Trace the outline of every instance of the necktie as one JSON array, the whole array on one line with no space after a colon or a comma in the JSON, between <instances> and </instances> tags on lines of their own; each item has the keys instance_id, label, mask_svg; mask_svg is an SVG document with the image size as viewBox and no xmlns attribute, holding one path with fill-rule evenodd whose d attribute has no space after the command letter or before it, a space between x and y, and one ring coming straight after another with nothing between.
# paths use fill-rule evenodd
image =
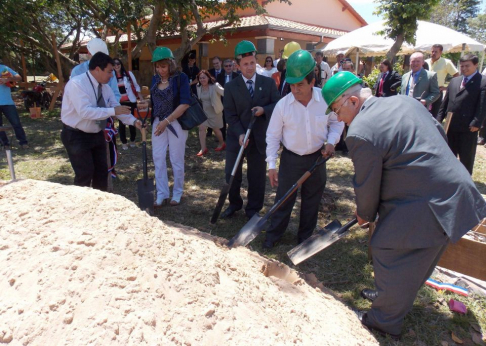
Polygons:
<instances>
[{"instance_id":1,"label":"necktie","mask_svg":"<svg viewBox=\"0 0 486 346\"><path fill-rule=\"evenodd\" d=\"M226 79L225 83L228 83L229 81L229 77L231 76L227 75L226 74Z\"/></svg>"},{"instance_id":2,"label":"necktie","mask_svg":"<svg viewBox=\"0 0 486 346\"><path fill-rule=\"evenodd\" d=\"M461 89L463 89L468 81L468 77L464 77L464 78L461 85Z\"/></svg>"},{"instance_id":3,"label":"necktie","mask_svg":"<svg viewBox=\"0 0 486 346\"><path fill-rule=\"evenodd\" d=\"M253 81L251 80L247 80L248 88L251 98L253 98L254 94L254 90L252 84L253 86Z\"/></svg>"},{"instance_id":4,"label":"necktie","mask_svg":"<svg viewBox=\"0 0 486 346\"><path fill-rule=\"evenodd\" d=\"M98 107L105 108L106 106L105 101L102 94L102 84L98 84L98 90L97 105Z\"/></svg>"},{"instance_id":5,"label":"necktie","mask_svg":"<svg viewBox=\"0 0 486 346\"><path fill-rule=\"evenodd\" d=\"M382 77L379 84L379 89L378 91L380 97L383 93L383 87L384 81L386 77L386 72Z\"/></svg>"},{"instance_id":6,"label":"necktie","mask_svg":"<svg viewBox=\"0 0 486 346\"><path fill-rule=\"evenodd\" d=\"M97 103L97 107L104 108L106 107L105 101L103 97L102 90L102 84L100 83L98 84ZM96 122L99 127L100 131L104 129L105 129L108 119L107 120L103 120L97 121Z\"/></svg>"}]
</instances>

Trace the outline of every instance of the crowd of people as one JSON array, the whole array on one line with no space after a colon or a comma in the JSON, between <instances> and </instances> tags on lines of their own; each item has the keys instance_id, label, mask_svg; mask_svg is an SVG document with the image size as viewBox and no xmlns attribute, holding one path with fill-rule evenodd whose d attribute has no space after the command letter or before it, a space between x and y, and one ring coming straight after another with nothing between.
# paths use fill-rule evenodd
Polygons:
<instances>
[{"instance_id":1,"label":"crowd of people","mask_svg":"<svg viewBox=\"0 0 486 346\"><path fill-rule=\"evenodd\" d=\"M208 119L199 126L200 158L208 154L207 135L210 128L219 142L214 151L225 152L225 177L227 182L234 178L229 190L229 205L220 216L227 219L243 209L248 220L259 213L264 205L266 178L277 191L275 201L279 200L318 159L332 157L339 143L345 145L355 169L353 184L356 196L356 218L361 226L377 221L371 242L376 289L364 289L360 294L373 302L370 310L356 312L363 325L395 339L399 339L404 317L411 308L418 290L430 275L449 242L455 242L486 216L486 204L471 179L479 130L484 127L486 112L486 77L478 73L478 56L467 54L460 58L460 75L451 62L442 58L442 45L433 45L431 59L425 60L423 52L416 52L410 56L410 71L400 76L388 59L380 63L380 73L373 88L364 85L351 60L338 52L336 65L329 67L320 51L313 56L296 42L289 42L274 61L271 56L265 57L264 67L257 64L257 50L252 42L242 41L235 46L234 59L212 58L213 69L198 69L195 55L190 53L181 72L169 47L156 47L152 57L155 72L150 87L152 147L156 186L155 206L179 205L184 192L184 161L188 131L177 121L191 105L192 93L198 97ZM131 146L136 140L136 129L142 130L143 123L133 116L137 101L144 100L134 74L125 69L119 58L112 59L104 42L94 38L88 45L90 59L74 69L65 89L61 113L63 126L61 137L75 174L74 184L107 190L107 173L116 163L116 119L118 119L123 151L129 148L125 126L129 126ZM301 243L311 236L317 224L319 204L327 179L325 162L302 184L299 227L296 242ZM269 250L276 246L287 229L296 198L295 194L272 216L262 248ZM1 111L11 114L11 103L3 89L8 81L18 80L16 72L10 71L13 76L0 80ZM247 204L241 194L244 159L247 164ZM167 165L167 152L172 168L174 183L170 192ZM26 146L25 134L16 128L17 139ZM107 157L107 141L112 146L110 163ZM244 148L243 159L239 160L239 149ZM4 145L8 144L0 131L0 138ZM447 118L447 126L443 129L441 122ZM445 86L448 74L453 79Z\"/></svg>"}]
</instances>

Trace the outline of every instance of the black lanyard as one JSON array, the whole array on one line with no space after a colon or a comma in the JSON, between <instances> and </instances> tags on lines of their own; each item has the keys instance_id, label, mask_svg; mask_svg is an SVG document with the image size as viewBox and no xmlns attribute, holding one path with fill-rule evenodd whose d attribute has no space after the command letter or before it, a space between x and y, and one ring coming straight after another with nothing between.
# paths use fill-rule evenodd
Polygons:
<instances>
[{"instance_id":1,"label":"black lanyard","mask_svg":"<svg viewBox=\"0 0 486 346\"><path fill-rule=\"evenodd\" d=\"M95 99L98 104L98 97L95 90L94 86L88 73L87 71L86 74L87 75L91 85L93 89L95 95Z\"/></svg>"}]
</instances>

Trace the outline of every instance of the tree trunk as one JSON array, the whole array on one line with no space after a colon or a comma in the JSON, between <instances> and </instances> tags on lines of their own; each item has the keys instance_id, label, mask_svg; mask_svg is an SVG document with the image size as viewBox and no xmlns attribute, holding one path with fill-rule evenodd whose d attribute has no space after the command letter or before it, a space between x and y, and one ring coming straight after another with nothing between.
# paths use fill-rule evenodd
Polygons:
<instances>
[{"instance_id":1,"label":"tree trunk","mask_svg":"<svg viewBox=\"0 0 486 346\"><path fill-rule=\"evenodd\" d=\"M163 3L164 1L159 0L155 5L152 18L150 22L149 27L146 34L142 40L138 41L136 46L132 49L132 59L136 59L140 57L141 51L146 44L151 52L151 54L156 47L157 31L159 28L163 12L165 8Z\"/></svg>"},{"instance_id":2,"label":"tree trunk","mask_svg":"<svg viewBox=\"0 0 486 346\"><path fill-rule=\"evenodd\" d=\"M402 33L398 35L396 41L387 53L386 56L389 61L392 61L396 55L399 51L404 41L404 34Z\"/></svg>"}]
</instances>

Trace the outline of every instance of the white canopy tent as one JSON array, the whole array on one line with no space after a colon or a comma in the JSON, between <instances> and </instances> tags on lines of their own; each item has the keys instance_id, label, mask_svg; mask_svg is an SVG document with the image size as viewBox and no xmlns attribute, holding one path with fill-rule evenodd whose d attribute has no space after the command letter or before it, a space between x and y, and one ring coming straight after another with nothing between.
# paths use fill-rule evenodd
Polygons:
<instances>
[{"instance_id":1,"label":"white canopy tent","mask_svg":"<svg viewBox=\"0 0 486 346\"><path fill-rule=\"evenodd\" d=\"M460 52L469 51L473 52L482 51L482 56L480 69L481 71L485 52L485 46L466 35L446 27L433 23L422 21L418 21L418 26L416 34L416 43L414 47L404 41L399 54L410 54L417 50L430 52L433 44L441 44L444 48L444 52ZM379 21L355 30L331 42L322 50L324 54L334 56L338 52L342 51L345 55L353 54L364 56L384 56L395 42L376 33L384 29L385 21Z\"/></svg>"}]
</instances>

